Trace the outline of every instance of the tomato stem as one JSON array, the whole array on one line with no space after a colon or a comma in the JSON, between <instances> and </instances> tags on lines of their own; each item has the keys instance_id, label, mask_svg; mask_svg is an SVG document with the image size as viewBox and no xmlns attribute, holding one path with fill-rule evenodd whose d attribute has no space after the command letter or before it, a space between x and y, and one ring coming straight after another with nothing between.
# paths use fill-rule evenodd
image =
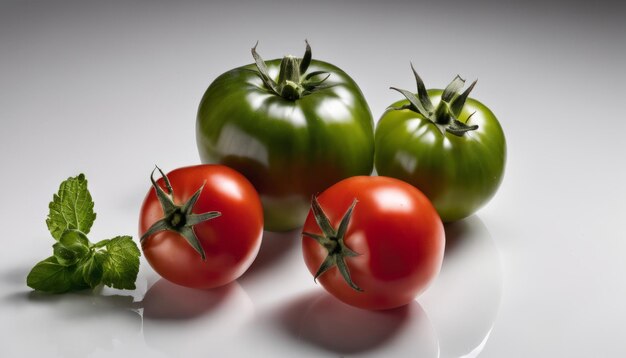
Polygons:
<instances>
[{"instance_id":1,"label":"tomato stem","mask_svg":"<svg viewBox=\"0 0 626 358\"><path fill-rule=\"evenodd\" d=\"M280 70L277 83L278 82L279 86L283 85L289 81L299 83L301 75L300 72L300 60L292 55L286 55L282 60L280 66Z\"/></svg>"},{"instance_id":2,"label":"tomato stem","mask_svg":"<svg viewBox=\"0 0 626 358\"><path fill-rule=\"evenodd\" d=\"M176 205L174 202L174 193L168 178L157 165L152 172L150 178L158 199L162 207L164 213L164 217L153 224L141 237L139 242L143 242L154 234L161 231L171 231L179 233L200 255L203 261L206 260L205 252L193 229L196 224L221 216L221 212L213 211L201 214L194 214L192 210L204 187L204 184L194 193L190 199L182 205ZM167 190L167 194L154 179L154 173L157 169L161 174Z\"/></svg>"},{"instance_id":3,"label":"tomato stem","mask_svg":"<svg viewBox=\"0 0 626 358\"><path fill-rule=\"evenodd\" d=\"M302 94L304 90L301 85L295 82L291 81L287 81L281 85L280 96L291 101L301 98Z\"/></svg>"},{"instance_id":4,"label":"tomato stem","mask_svg":"<svg viewBox=\"0 0 626 358\"><path fill-rule=\"evenodd\" d=\"M355 199L342 218L340 222L339 227L335 230L326 214L325 214L316 197L314 195L311 206L315 219L323 234L321 235L307 232L303 232L302 235L311 238L315 240L328 251L328 254L318 269L314 277L314 280L332 268L337 267L347 284L356 291L362 292L363 290L352 281L349 269L346 263L346 258L360 255L352 250L345 244L344 239L354 208L358 201Z\"/></svg>"},{"instance_id":5,"label":"tomato stem","mask_svg":"<svg viewBox=\"0 0 626 358\"><path fill-rule=\"evenodd\" d=\"M417 84L417 95L410 91L393 87L389 88L400 92L410 103L396 108L392 107L393 110L411 110L421 115L432 122L440 131L443 135L447 132L457 136L463 136L466 132L478 129L478 125L470 125L466 124L473 114L467 117L464 122L458 119L468 96L473 89L477 81L475 81L463 92L459 93L466 81L458 75L450 82L441 95L441 100L435 109L432 104L424 83L411 63L411 67Z\"/></svg>"},{"instance_id":6,"label":"tomato stem","mask_svg":"<svg viewBox=\"0 0 626 358\"><path fill-rule=\"evenodd\" d=\"M251 50L259 76L269 91L288 100L294 101L304 96L328 87L324 82L329 78L328 72L316 71L304 76L312 60L311 47L305 39L306 47L304 56L301 59L291 55L287 55L281 60L279 74L276 81L271 77L266 64L256 50L258 43ZM327 75L321 78L320 75Z\"/></svg>"}]
</instances>

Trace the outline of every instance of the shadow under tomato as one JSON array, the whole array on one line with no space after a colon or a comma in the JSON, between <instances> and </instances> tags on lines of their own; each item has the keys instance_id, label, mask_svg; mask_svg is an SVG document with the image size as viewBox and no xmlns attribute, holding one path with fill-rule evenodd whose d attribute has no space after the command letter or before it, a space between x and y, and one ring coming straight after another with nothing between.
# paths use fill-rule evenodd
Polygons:
<instances>
[{"instance_id":1,"label":"shadow under tomato","mask_svg":"<svg viewBox=\"0 0 626 358\"><path fill-rule=\"evenodd\" d=\"M148 291L143 302L143 337L147 346L168 356L177 357L193 357L197 356L206 349L208 343L220 345L220 351L224 352L232 349L229 345L235 338L240 337L241 328L254 317L254 306L248 295L236 281L224 286L212 289L194 289L176 285L164 279L160 279Z\"/></svg>"},{"instance_id":2,"label":"shadow under tomato","mask_svg":"<svg viewBox=\"0 0 626 358\"><path fill-rule=\"evenodd\" d=\"M477 229L471 224L477 219L473 216L459 221L444 224L444 228L446 237L445 254L447 258L454 255L464 244L464 241L467 241L466 238L472 236Z\"/></svg>"},{"instance_id":3,"label":"shadow under tomato","mask_svg":"<svg viewBox=\"0 0 626 358\"><path fill-rule=\"evenodd\" d=\"M217 308L224 300L229 295L237 288L235 283L212 289L197 289L189 288L177 285L161 277L153 286L149 288L141 304L143 308L143 315L144 319L166 320L184 320L196 318Z\"/></svg>"},{"instance_id":4,"label":"shadow under tomato","mask_svg":"<svg viewBox=\"0 0 626 358\"><path fill-rule=\"evenodd\" d=\"M343 303L327 293L322 291L302 296L292 301L278 311L275 315L275 319L280 328L295 338L328 351L339 354L363 354L385 348L397 340L409 326L415 326L424 323L429 326L428 319L418 303L414 301L407 305L396 309L381 311L372 311L356 308ZM436 339L427 338L429 351L436 352ZM436 337L432 334L425 334L430 337Z\"/></svg>"}]
</instances>

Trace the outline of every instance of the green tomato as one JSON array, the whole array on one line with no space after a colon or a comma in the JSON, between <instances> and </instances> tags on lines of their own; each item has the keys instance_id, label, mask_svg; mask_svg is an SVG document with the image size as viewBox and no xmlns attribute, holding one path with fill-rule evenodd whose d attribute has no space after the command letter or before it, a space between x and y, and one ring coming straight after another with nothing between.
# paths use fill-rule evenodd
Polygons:
<instances>
[{"instance_id":1,"label":"green tomato","mask_svg":"<svg viewBox=\"0 0 626 358\"><path fill-rule=\"evenodd\" d=\"M256 46L251 50L256 63L228 71L217 78L209 87L202 98L197 115L196 136L200 158L205 163L217 163L229 166L246 176L259 192L264 209L265 229L272 231L286 231L302 226L309 210L311 197L344 178L371 174L373 167L374 145L374 124L368 104L356 83L340 69L328 63L311 59L309 43L304 58L289 57L264 62L256 52Z\"/></svg>"},{"instance_id":2,"label":"green tomato","mask_svg":"<svg viewBox=\"0 0 626 358\"><path fill-rule=\"evenodd\" d=\"M506 142L502 127L491 110L477 100L467 97L475 82L462 93L457 93L465 84L459 76L444 90L427 90L418 75L413 69L418 85L418 94L393 88L402 93L407 99L396 102L382 115L377 127L375 136L376 144L375 165L378 175L394 177L406 181L421 190L432 202L444 222L450 222L464 218L474 213L491 199L497 190L503 178L506 159Z\"/></svg>"}]
</instances>

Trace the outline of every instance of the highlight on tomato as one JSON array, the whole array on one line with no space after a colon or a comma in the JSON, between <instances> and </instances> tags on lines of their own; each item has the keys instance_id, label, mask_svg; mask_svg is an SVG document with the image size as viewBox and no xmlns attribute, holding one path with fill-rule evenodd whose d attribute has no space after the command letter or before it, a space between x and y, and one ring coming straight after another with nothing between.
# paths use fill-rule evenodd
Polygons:
<instances>
[{"instance_id":1,"label":"highlight on tomato","mask_svg":"<svg viewBox=\"0 0 626 358\"><path fill-rule=\"evenodd\" d=\"M303 228L302 246L305 263L313 276L327 291L345 303L361 308L377 310L394 308L408 304L424 291L437 275L441 267L445 245L445 235L443 225L436 211L426 196L413 186L397 179L377 176L359 176L342 180L312 199L311 208Z\"/></svg>"},{"instance_id":2,"label":"highlight on tomato","mask_svg":"<svg viewBox=\"0 0 626 358\"><path fill-rule=\"evenodd\" d=\"M243 175L228 167L219 165L198 165L176 169L166 175L157 167L162 176L159 180L154 180L154 170L151 175L152 187L147 194L140 211L139 230L142 249L147 260L154 270L165 279L183 286L195 288L212 288L225 285L237 279L248 269L259 251L263 232L263 214L260 200L253 186Z\"/></svg>"},{"instance_id":3,"label":"highlight on tomato","mask_svg":"<svg viewBox=\"0 0 626 358\"><path fill-rule=\"evenodd\" d=\"M196 140L202 162L223 164L236 169L252 182L260 195L263 204L266 231L288 231L302 226L308 212L311 195L322 191L340 180L351 176L371 174L373 168L374 146L374 124L369 107L360 89L350 76L332 64L312 59L311 48L307 41L305 55L301 58L292 56L266 61L252 48L254 63L227 71L212 82L206 91L199 105L196 124Z\"/></svg>"},{"instance_id":4,"label":"highlight on tomato","mask_svg":"<svg viewBox=\"0 0 626 358\"><path fill-rule=\"evenodd\" d=\"M421 78L411 65L417 85L417 93L392 87L406 98L392 104L379 120L376 130L376 143L375 166L377 174L397 178L416 186L431 200L444 222L452 222L471 215L488 202L495 194L503 178L506 161L506 141L502 127L493 112L485 105L469 96L477 81L460 93L466 81L457 76L444 90L433 89L427 90Z\"/></svg>"}]
</instances>

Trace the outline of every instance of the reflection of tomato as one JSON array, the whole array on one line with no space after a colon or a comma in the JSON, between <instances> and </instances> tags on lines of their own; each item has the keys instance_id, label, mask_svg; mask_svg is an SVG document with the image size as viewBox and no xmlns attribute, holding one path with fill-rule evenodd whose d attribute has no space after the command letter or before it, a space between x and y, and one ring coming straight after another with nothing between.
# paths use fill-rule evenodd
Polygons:
<instances>
[{"instance_id":1,"label":"reflection of tomato","mask_svg":"<svg viewBox=\"0 0 626 358\"><path fill-rule=\"evenodd\" d=\"M320 349L320 357L330 350L338 356L395 357L405 357L409 351L412 357L439 357L437 335L426 313L417 301L412 301L408 304L396 309L381 311L365 310L347 306L324 292L317 292L317 294L304 296L285 308L299 314L294 315L292 332L296 333L299 340L310 342ZM288 320L283 321L288 324ZM394 343L389 344L390 340Z\"/></svg>"},{"instance_id":2,"label":"reflection of tomato","mask_svg":"<svg viewBox=\"0 0 626 358\"><path fill-rule=\"evenodd\" d=\"M214 289L206 290L192 289L173 284L164 279L160 279L148 289L142 301L143 315L141 330L142 339L150 352L159 352L158 357L198 357L198 342L220 342L221 356L232 357L246 356L246 350L250 345L235 344L254 317L254 305L247 293L237 281ZM124 345L125 353L121 352L120 356L128 356L128 345Z\"/></svg>"},{"instance_id":3,"label":"reflection of tomato","mask_svg":"<svg viewBox=\"0 0 626 358\"><path fill-rule=\"evenodd\" d=\"M437 332L441 357L474 357L479 356L487 341L498 314L502 293L502 269L499 253L493 238L477 214L463 220L445 226L446 238L446 252L441 272L436 281L425 294L420 297L420 302L427 312Z\"/></svg>"},{"instance_id":4,"label":"reflection of tomato","mask_svg":"<svg viewBox=\"0 0 626 358\"><path fill-rule=\"evenodd\" d=\"M219 165L199 165L175 170L167 175L172 189L170 194L163 177L154 183L155 187L148 192L141 209L139 229L144 253L146 258L155 271L168 280L183 286L201 288L210 288L224 285L238 278L251 264L259 250L263 231L263 218L260 200L254 188L247 179L237 172L227 167ZM160 194L157 198L157 184ZM185 204L191 208L187 212ZM192 200L197 196L194 204Z\"/></svg>"},{"instance_id":5,"label":"reflection of tomato","mask_svg":"<svg viewBox=\"0 0 626 358\"><path fill-rule=\"evenodd\" d=\"M359 307L369 309L389 309L407 304L423 291L439 272L443 258L445 238L442 222L429 200L418 190L409 184L393 178L360 176L346 179L332 186L314 199L303 229L303 250L305 262L311 273L315 275L326 290L344 302Z\"/></svg>"}]
</instances>

